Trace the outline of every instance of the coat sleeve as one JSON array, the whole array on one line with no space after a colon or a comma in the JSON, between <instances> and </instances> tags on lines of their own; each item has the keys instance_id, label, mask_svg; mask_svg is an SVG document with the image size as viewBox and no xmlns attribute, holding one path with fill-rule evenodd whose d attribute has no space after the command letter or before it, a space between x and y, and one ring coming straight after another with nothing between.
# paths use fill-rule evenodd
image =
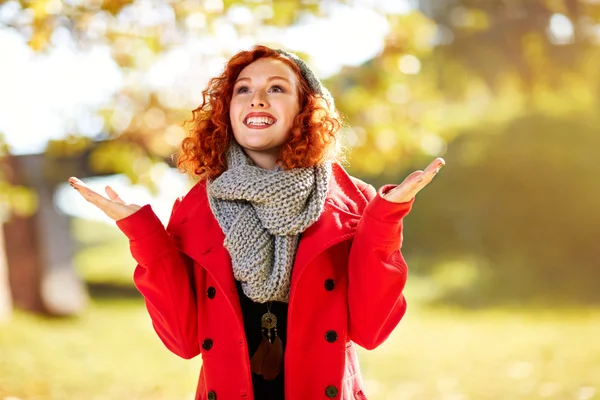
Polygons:
<instances>
[{"instance_id":1,"label":"coat sleeve","mask_svg":"<svg viewBox=\"0 0 600 400\"><path fill-rule=\"evenodd\" d=\"M411 209L414 199L406 203L394 203L386 200L381 196L394 186L385 186L377 194L370 184L361 189L369 201L359 222L351 248L348 269L349 278L348 289L349 315L349 338L366 349L374 349L386 340L406 312L406 303L403 292L407 278L407 265L400 251L402 242L402 221Z\"/></svg>"},{"instance_id":2,"label":"coat sleeve","mask_svg":"<svg viewBox=\"0 0 600 400\"><path fill-rule=\"evenodd\" d=\"M138 264L134 273L134 283L144 298L154 329L167 348L180 357L188 359L196 356L200 353L197 336L197 310L194 289L193 262L186 256L180 252L162 224L148 204L132 215L124 219L117 221L117 225L128 238L132 255ZM173 211L179 205L179 199L175 204Z\"/></svg>"}]
</instances>

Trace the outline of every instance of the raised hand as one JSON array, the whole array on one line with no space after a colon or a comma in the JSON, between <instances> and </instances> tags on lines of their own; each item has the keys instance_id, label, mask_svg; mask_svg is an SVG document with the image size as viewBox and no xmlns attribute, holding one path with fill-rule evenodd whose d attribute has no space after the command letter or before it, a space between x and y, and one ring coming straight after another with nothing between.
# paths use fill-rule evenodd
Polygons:
<instances>
[{"instance_id":1,"label":"raised hand","mask_svg":"<svg viewBox=\"0 0 600 400\"><path fill-rule=\"evenodd\" d=\"M445 161L441 158L437 158L422 171L416 171L412 173L399 185L385 194L384 198L389 201L397 203L402 203L407 202L414 198L418 192L428 185L439 171L445 164Z\"/></svg>"},{"instance_id":2,"label":"raised hand","mask_svg":"<svg viewBox=\"0 0 600 400\"><path fill-rule=\"evenodd\" d=\"M141 206L133 204L126 204L110 186L106 186L105 190L108 198L94 191L82 181L75 177L71 177L69 180L70 185L75 189L89 202L101 209L107 216L116 221L123 219L131 215L140 209Z\"/></svg>"}]
</instances>

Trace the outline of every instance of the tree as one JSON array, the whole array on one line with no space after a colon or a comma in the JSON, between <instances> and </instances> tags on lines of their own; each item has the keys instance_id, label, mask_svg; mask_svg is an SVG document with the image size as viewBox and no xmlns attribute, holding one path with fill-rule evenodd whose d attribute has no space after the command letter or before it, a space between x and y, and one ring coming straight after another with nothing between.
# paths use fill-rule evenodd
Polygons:
<instances>
[{"instance_id":1,"label":"tree","mask_svg":"<svg viewBox=\"0 0 600 400\"><path fill-rule=\"evenodd\" d=\"M163 56L195 38L210 41L232 27L240 39L251 37L266 26L277 27L289 26L307 13L317 14L322 12L317 2L296 0L282 2L230 1L212 0L176 2L166 1L150 2L127 0L92 2L30 1L3 1L0 6L4 18L0 20L0 28L9 28L19 32L31 48L39 52L49 52L61 42L85 52L95 46L108 46L112 56L124 77L125 83L122 90L116 95L112 107L96 111L105 123L101 139L119 138L121 143L98 147L101 156L92 156L91 166L100 172L115 171L126 173L132 180L152 185L148 172L153 163L162 161L172 153L184 134L181 123L190 116L191 103L190 96L197 100L202 88L196 85L191 96L189 88L195 82L189 82L175 94L163 92L138 84L139 75L144 73ZM69 138L61 143L54 142L49 152L57 158L72 153L72 144L78 152L82 142ZM230 54L217 47L197 61L198 70L208 70L211 63ZM72 132L75 138L80 132Z\"/></svg>"},{"instance_id":2,"label":"tree","mask_svg":"<svg viewBox=\"0 0 600 400\"><path fill-rule=\"evenodd\" d=\"M517 142L523 147L517 158L523 167L532 168L534 160L548 162L537 143L545 138L544 133L552 131L544 151L554 154L561 169L575 172L579 156L595 143L587 128L599 122L593 117L599 105L600 76L595 70L600 61L597 27L600 17L600 3L591 1L563 0L423 0L410 2L418 8L413 11L386 15L390 28L383 51L361 66L347 67L325 81L345 117L344 140L349 148L350 171L376 185L399 181L410 170L421 167L433 156L446 155L449 162L439 181L425 192L409 220L413 225L413 257L421 257L420 249L431 247L424 227L444 233L435 244L437 260L421 271L434 275L440 260L470 256L494 264L493 273L512 272L498 277L514 290L514 299L526 296L528 291L515 288L545 279L544 265L557 265L556 276L589 294L585 281L568 277L566 253L557 250L556 263L534 252L543 240L525 247L527 230L535 219L539 226L550 227L549 215L525 212L531 208L538 213L552 183L535 170L540 185L526 188L526 201L498 203L495 185L512 184L508 173L500 167ZM89 168L98 173L124 172L134 181L152 185L150 171L154 163L167 160L185 133L181 126L202 87L188 87L209 77L209 66L230 56L217 47L197 60L199 74L172 92L136 85L136 79L165 54L169 54L190 37L209 42L213 37L256 38L268 27L274 29L292 25L307 15L327 15L330 4L357 4L358 0L320 2L306 1L202 1L164 2L106 1L77 5L73 2L3 2L0 8L13 7L13 18L0 23L18 30L38 52L50 51L59 35L71 37L81 50L100 44L108 47L126 82L109 107L96 111L105 123L101 142L81 138L75 130L66 140L49 142L47 153L55 168L52 180L65 180L70 158L85 155ZM592 258L590 237L596 232L589 228L582 238L573 221L585 221L574 217L552 240L556 249L563 240L567 249ZM583 198L595 196L595 187L580 179L564 186ZM519 236L503 229L503 219L491 211L501 206L512 217ZM544 296L551 296L550 289L570 293L560 285L548 284ZM517 282L517 269L527 267L529 277ZM448 204L436 205L440 198L450 199ZM579 260L585 271L593 264ZM488 154L496 164L477 155ZM487 240L482 245L474 231ZM594 212L585 202L585 213ZM418 212L431 208L440 212ZM578 237L580 246L570 242ZM479 272L488 268L481 263Z\"/></svg>"}]
</instances>

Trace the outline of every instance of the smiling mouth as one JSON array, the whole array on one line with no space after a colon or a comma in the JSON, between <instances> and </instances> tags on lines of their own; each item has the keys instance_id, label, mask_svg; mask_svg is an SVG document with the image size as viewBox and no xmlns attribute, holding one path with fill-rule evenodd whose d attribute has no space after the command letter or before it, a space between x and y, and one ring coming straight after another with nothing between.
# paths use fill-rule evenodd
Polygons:
<instances>
[{"instance_id":1,"label":"smiling mouth","mask_svg":"<svg viewBox=\"0 0 600 400\"><path fill-rule=\"evenodd\" d=\"M276 121L275 119L263 116L259 116L261 117L251 117L247 118L244 120L244 124L249 127L265 127L273 125Z\"/></svg>"}]
</instances>

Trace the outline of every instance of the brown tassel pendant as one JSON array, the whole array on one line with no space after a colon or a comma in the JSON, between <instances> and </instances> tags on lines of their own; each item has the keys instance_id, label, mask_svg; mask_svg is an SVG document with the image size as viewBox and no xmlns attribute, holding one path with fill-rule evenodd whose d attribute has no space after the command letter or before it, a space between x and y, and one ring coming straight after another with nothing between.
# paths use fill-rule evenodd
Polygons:
<instances>
[{"instance_id":1,"label":"brown tassel pendant","mask_svg":"<svg viewBox=\"0 0 600 400\"><path fill-rule=\"evenodd\" d=\"M270 305L267 303L267 313L263 314L261 321L262 340L257 350L251 360L251 371L256 374L263 375L264 380L271 380L276 378L280 371L283 360L283 345L281 340L277 334L277 319L275 315L270 312Z\"/></svg>"},{"instance_id":2,"label":"brown tassel pendant","mask_svg":"<svg viewBox=\"0 0 600 400\"><path fill-rule=\"evenodd\" d=\"M271 344L263 334L261 342L258 348L252 357L251 362L251 371L258 375L262 375L263 371L263 365L269 351L271 347Z\"/></svg>"},{"instance_id":3,"label":"brown tassel pendant","mask_svg":"<svg viewBox=\"0 0 600 400\"><path fill-rule=\"evenodd\" d=\"M262 374L265 380L270 380L275 379L278 375L280 371L283 358L283 347L281 339L277 335L275 327L275 337L270 350L267 355L265 360L263 366Z\"/></svg>"}]
</instances>

